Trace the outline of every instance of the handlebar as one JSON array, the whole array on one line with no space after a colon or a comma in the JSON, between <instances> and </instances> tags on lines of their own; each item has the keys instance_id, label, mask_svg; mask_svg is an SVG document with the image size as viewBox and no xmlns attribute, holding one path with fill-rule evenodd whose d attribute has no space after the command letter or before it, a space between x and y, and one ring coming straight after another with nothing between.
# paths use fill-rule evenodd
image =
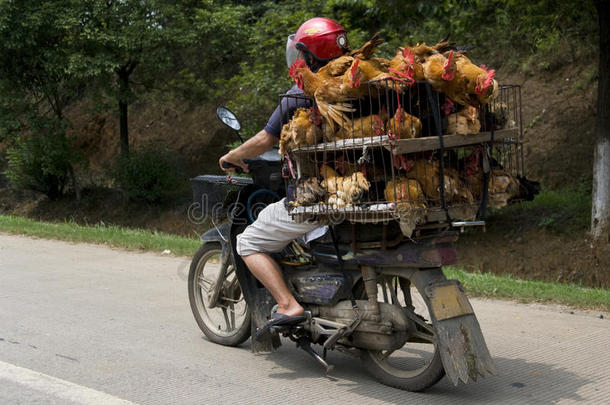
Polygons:
<instances>
[{"instance_id":1,"label":"handlebar","mask_svg":"<svg viewBox=\"0 0 610 405\"><path fill-rule=\"evenodd\" d=\"M222 168L227 169L234 168L236 173L239 174L243 173L243 169L239 166L237 166L225 161L223 161L222 164Z\"/></svg>"}]
</instances>

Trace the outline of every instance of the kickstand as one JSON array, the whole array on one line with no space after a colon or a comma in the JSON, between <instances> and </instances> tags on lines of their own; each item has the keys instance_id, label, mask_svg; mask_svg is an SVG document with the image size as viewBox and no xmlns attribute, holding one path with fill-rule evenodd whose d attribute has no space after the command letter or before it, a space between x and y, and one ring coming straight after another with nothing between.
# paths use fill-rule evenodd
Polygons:
<instances>
[{"instance_id":1,"label":"kickstand","mask_svg":"<svg viewBox=\"0 0 610 405\"><path fill-rule=\"evenodd\" d=\"M331 372L334 368L334 366L329 364L315 351L311 347L311 341L304 337L300 337L296 339L296 343L297 347L303 350L311 356L321 365L325 368L327 374Z\"/></svg>"}]
</instances>

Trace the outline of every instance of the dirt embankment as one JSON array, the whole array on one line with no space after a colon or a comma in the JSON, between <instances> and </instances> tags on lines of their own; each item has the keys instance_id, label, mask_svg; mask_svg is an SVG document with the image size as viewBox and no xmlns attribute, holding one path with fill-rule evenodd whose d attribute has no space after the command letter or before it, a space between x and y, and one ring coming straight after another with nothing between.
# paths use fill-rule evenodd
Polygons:
<instances>
[{"instance_id":1,"label":"dirt embankment","mask_svg":"<svg viewBox=\"0 0 610 405\"><path fill-rule=\"evenodd\" d=\"M524 157L527 177L540 181L545 188L557 189L587 181L591 178L593 161L596 97L596 65L568 65L558 71L542 73L533 75L516 72L505 74L501 70L498 74L500 82L520 85L522 89L522 119L524 130Z\"/></svg>"},{"instance_id":2,"label":"dirt embankment","mask_svg":"<svg viewBox=\"0 0 610 405\"><path fill-rule=\"evenodd\" d=\"M132 150L149 143L159 143L169 149L180 161L180 167L185 171L185 178L212 171L219 171L217 164L218 157L227 150L226 144L237 139L235 134L218 120L215 114L216 105L193 106L168 102L163 104L149 102L130 105L129 116L129 128L130 146ZM74 140L74 146L83 153L88 165L80 169L78 174L85 184L108 185L110 177L109 169L119 154L119 135L118 116L108 113L91 114L86 104L67 112L73 127L70 134Z\"/></svg>"}]
</instances>

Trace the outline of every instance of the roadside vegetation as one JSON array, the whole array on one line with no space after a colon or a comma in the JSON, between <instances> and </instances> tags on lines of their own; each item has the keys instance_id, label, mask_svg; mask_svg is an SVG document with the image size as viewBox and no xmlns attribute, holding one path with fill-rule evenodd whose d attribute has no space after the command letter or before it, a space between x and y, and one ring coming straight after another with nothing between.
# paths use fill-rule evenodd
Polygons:
<instances>
[{"instance_id":1,"label":"roadside vegetation","mask_svg":"<svg viewBox=\"0 0 610 405\"><path fill-rule=\"evenodd\" d=\"M468 295L484 297L515 300L521 302L556 303L574 307L589 309L599 309L610 312L610 290L604 289L592 289L572 284L554 283L519 279L509 275L496 275L485 273L472 273L456 267L448 267L443 270L448 278L459 280L464 286Z\"/></svg>"},{"instance_id":2,"label":"roadside vegetation","mask_svg":"<svg viewBox=\"0 0 610 405\"><path fill-rule=\"evenodd\" d=\"M512 230L518 232L534 227L547 230L559 235L569 235L576 232L581 233L589 229L591 217L591 193L590 186L568 187L558 190L552 190L544 189L537 195L533 201L526 201L511 205L498 210L492 211L488 217L492 227L496 229Z\"/></svg>"},{"instance_id":3,"label":"roadside vegetation","mask_svg":"<svg viewBox=\"0 0 610 405\"><path fill-rule=\"evenodd\" d=\"M192 256L202 243L197 239L139 229L129 229L99 223L95 225L80 225L72 222L58 223L42 222L20 217L0 215L0 232L73 242L95 243L133 251L149 251L159 253L169 250L175 256ZM514 300L524 302L556 303L580 308L610 311L610 289L591 289L572 284L565 284L523 280L512 277L478 273L471 273L455 267L446 267L445 274L450 278L459 280L465 287L469 295L474 296Z\"/></svg>"},{"instance_id":4,"label":"roadside vegetation","mask_svg":"<svg viewBox=\"0 0 610 405\"><path fill-rule=\"evenodd\" d=\"M72 222L55 223L36 221L28 218L0 215L0 231L13 234L75 242L101 244L128 250L141 251L149 251L161 253L167 250L176 256L191 256L201 244L197 238L190 238L142 229L131 229L100 223L93 225L82 225Z\"/></svg>"}]
</instances>

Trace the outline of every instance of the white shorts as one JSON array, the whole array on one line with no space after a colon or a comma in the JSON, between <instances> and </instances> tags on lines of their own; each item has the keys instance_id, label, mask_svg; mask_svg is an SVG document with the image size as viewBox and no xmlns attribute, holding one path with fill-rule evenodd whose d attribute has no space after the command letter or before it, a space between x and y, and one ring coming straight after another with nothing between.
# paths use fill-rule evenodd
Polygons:
<instances>
[{"instance_id":1,"label":"white shorts","mask_svg":"<svg viewBox=\"0 0 610 405\"><path fill-rule=\"evenodd\" d=\"M237 244L236 248L237 252L240 256L246 256L257 253L272 253L279 252L292 241L313 231L321 227L318 221L298 223L291 218L284 204L284 200L282 200L271 204L264 208L259 214L255 222L249 225L244 231L236 237ZM325 232L315 232L319 237Z\"/></svg>"}]
</instances>

